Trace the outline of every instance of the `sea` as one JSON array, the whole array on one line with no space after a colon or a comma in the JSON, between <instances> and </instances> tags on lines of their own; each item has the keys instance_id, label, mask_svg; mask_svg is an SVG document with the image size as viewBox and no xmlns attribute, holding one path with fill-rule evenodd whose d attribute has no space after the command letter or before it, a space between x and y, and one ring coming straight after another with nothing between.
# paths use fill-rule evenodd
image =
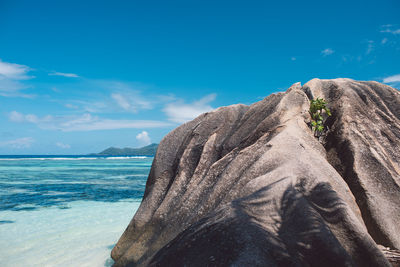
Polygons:
<instances>
[{"instance_id":1,"label":"sea","mask_svg":"<svg viewBox=\"0 0 400 267\"><path fill-rule=\"evenodd\" d=\"M58 156L19 156L0 156L0 265L4 267L33 266L110 266L114 263L110 256L111 250L129 223L139 206L144 193L146 181L154 157L140 157Z\"/></svg>"}]
</instances>

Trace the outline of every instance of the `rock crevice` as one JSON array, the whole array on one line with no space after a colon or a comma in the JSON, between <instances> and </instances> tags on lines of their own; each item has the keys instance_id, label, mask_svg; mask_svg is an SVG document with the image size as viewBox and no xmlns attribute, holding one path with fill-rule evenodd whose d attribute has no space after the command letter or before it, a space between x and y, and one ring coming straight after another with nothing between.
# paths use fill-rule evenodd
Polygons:
<instances>
[{"instance_id":1,"label":"rock crevice","mask_svg":"<svg viewBox=\"0 0 400 267\"><path fill-rule=\"evenodd\" d=\"M348 184L354 196L362 214L363 221L367 227L369 233L377 243L394 248L400 248L400 225L395 223L400 219L398 209L400 202L400 177L399 164L400 138L391 129L399 129L398 115L400 103L399 93L393 88L373 82L358 82L341 79L334 81L311 81L316 97L324 97L332 107L333 115L330 119L330 130L326 137L325 144L328 160ZM342 90L346 85L349 90ZM318 83L317 87L312 83ZM309 87L306 83L305 87Z\"/></svg>"},{"instance_id":2,"label":"rock crevice","mask_svg":"<svg viewBox=\"0 0 400 267\"><path fill-rule=\"evenodd\" d=\"M226 266L278 266L299 265L322 266L390 266L377 244L400 249L400 177L399 173L400 151L400 94L396 89L374 82L359 82L347 79L325 80L314 79L304 85L295 84L284 93L274 94L250 106L236 105L221 108L202 115L170 132L159 145L147 183L144 197L140 207L111 253L116 266ZM309 102L311 97L321 97L327 100L333 114L327 121L329 130L321 144L307 125Z\"/></svg>"}]
</instances>

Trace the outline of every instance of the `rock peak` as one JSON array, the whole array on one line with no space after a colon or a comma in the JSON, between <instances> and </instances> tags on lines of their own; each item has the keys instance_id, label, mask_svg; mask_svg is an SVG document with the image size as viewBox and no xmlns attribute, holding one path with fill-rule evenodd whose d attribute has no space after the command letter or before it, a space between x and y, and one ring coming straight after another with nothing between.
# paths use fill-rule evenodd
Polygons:
<instances>
[{"instance_id":1,"label":"rock peak","mask_svg":"<svg viewBox=\"0 0 400 267\"><path fill-rule=\"evenodd\" d=\"M400 93L395 89L377 82L361 82L343 78L331 80L313 79L305 84L295 83L284 93L274 94L250 106L236 105L217 109L180 126L168 134L159 145L147 183L142 204L111 253L116 266L202 266L208 265L267 266L272 265L281 266L302 265L321 266L391 266L377 245L400 249ZM309 127L309 101L314 97L322 97L327 101L333 115L326 121L328 131L318 140Z\"/></svg>"}]
</instances>

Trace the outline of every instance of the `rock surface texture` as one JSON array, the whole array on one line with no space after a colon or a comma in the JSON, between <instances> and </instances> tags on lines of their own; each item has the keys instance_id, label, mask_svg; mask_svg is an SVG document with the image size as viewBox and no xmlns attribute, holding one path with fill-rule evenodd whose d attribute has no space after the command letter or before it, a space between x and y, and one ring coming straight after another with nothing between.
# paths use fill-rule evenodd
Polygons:
<instances>
[{"instance_id":1,"label":"rock surface texture","mask_svg":"<svg viewBox=\"0 0 400 267\"><path fill-rule=\"evenodd\" d=\"M115 266L391 266L377 244L394 249L400 249L400 91L376 82L360 82L347 79L325 80L314 79L302 86L298 82L283 93L273 94L251 106L234 105L206 113L172 131L160 143L148 179L142 204L112 251ZM308 125L310 118L308 112L310 98L323 97L333 113L326 122L328 130L321 138L316 138Z\"/></svg>"}]
</instances>

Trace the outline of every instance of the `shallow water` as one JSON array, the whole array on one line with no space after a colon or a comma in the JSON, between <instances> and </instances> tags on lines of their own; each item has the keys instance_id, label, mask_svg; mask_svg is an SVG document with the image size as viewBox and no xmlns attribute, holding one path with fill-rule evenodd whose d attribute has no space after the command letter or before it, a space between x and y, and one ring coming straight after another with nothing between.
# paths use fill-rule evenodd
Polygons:
<instances>
[{"instance_id":1,"label":"shallow water","mask_svg":"<svg viewBox=\"0 0 400 267\"><path fill-rule=\"evenodd\" d=\"M128 224L138 207L144 192L145 184L151 165L152 158L143 157L139 158L78 158L74 159L34 158L5 160L3 156L0 161L0 248L1 266L109 266L113 263L109 256L112 248Z\"/></svg>"}]
</instances>

